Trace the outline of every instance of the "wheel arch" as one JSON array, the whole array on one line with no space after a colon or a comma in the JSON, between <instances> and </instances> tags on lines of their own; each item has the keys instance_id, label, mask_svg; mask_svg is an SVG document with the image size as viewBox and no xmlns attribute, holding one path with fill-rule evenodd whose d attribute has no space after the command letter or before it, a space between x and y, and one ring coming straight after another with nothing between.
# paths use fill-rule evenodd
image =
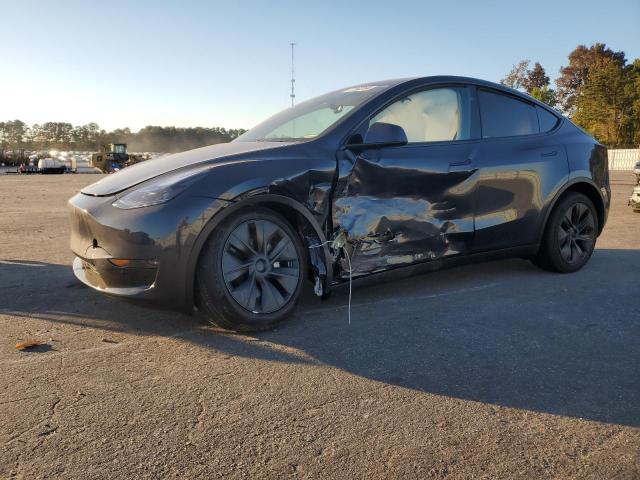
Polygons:
<instances>
[{"instance_id":1,"label":"wheel arch","mask_svg":"<svg viewBox=\"0 0 640 480\"><path fill-rule=\"evenodd\" d=\"M315 265L307 256L307 260L314 269L324 268L324 281L323 290L326 294L330 290L332 282L332 270L329 263L330 255L326 241L326 237L320 225L311 213L300 203L286 196L267 193L257 193L253 195L245 195L239 200L224 208L210 219L198 235L191 250L187 264L185 294L186 292L186 303L189 308L193 308L194 302L195 277L197 264L205 243L215 228L223 221L237 212L247 208L258 206L269 209L278 213L286 219L301 237L304 247L309 247L307 239L301 235L302 228L311 233L317 238L319 254L316 258L323 265Z\"/></svg>"},{"instance_id":2,"label":"wheel arch","mask_svg":"<svg viewBox=\"0 0 640 480\"><path fill-rule=\"evenodd\" d=\"M583 177L573 179L565 184L555 195L546 212L540 233L539 232L538 243L540 243L546 229L548 221L552 212L561 198L568 192L575 192L584 194L591 200L595 207L598 218L598 237L603 230L606 217L605 203L598 188L590 178Z\"/></svg>"}]
</instances>

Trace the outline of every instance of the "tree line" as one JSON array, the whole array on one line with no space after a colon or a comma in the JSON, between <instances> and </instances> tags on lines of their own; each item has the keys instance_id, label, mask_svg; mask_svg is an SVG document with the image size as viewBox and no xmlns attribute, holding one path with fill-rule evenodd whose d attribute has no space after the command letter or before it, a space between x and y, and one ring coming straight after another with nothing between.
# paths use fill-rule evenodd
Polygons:
<instances>
[{"instance_id":1,"label":"tree line","mask_svg":"<svg viewBox=\"0 0 640 480\"><path fill-rule=\"evenodd\" d=\"M629 63L623 51L614 51L601 42L590 46L580 45L568 55L568 65L561 67L553 89L543 66L538 61L530 68L531 60L520 60L500 82L505 85L528 93L539 100L559 110L609 148L637 148L640 144L640 58Z\"/></svg>"},{"instance_id":2,"label":"tree line","mask_svg":"<svg viewBox=\"0 0 640 480\"><path fill-rule=\"evenodd\" d=\"M41 124L28 125L19 120L0 122L0 150L14 150L41 151L55 149L59 150L98 151L105 145L112 143L127 143L130 151L177 152L212 144L228 142L244 133L244 129L228 129L217 127L208 128L204 127L185 128L152 126L145 127L134 133L129 128L119 129L108 132L95 123L77 126L64 122L48 122Z\"/></svg>"}]
</instances>

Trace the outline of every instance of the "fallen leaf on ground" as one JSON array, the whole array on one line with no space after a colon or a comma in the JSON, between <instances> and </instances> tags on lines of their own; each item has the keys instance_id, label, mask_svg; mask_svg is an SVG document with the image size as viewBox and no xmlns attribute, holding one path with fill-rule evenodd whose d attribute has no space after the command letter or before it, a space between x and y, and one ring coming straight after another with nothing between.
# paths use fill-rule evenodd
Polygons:
<instances>
[{"instance_id":1,"label":"fallen leaf on ground","mask_svg":"<svg viewBox=\"0 0 640 480\"><path fill-rule=\"evenodd\" d=\"M22 342L18 342L15 346L16 350L23 350L35 347L42 345L42 342L38 340L27 340Z\"/></svg>"}]
</instances>

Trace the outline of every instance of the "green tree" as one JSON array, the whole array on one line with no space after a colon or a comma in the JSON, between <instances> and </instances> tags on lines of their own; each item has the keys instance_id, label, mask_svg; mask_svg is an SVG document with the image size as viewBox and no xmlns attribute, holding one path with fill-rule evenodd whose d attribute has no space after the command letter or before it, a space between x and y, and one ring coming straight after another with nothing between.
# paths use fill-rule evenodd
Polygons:
<instances>
[{"instance_id":1,"label":"green tree","mask_svg":"<svg viewBox=\"0 0 640 480\"><path fill-rule=\"evenodd\" d=\"M506 77L501 80L502 84L518 90L523 90L535 98L553 107L557 104L556 91L550 88L550 80L541 64L537 61L532 69L528 69L530 62L529 60L522 60L514 65Z\"/></svg>"},{"instance_id":2,"label":"green tree","mask_svg":"<svg viewBox=\"0 0 640 480\"><path fill-rule=\"evenodd\" d=\"M8 145L8 142L6 136L6 122L0 122L0 158L2 153L1 149L2 150L7 149Z\"/></svg>"},{"instance_id":3,"label":"green tree","mask_svg":"<svg viewBox=\"0 0 640 480\"><path fill-rule=\"evenodd\" d=\"M41 136L46 147L46 148L65 149L72 147L73 131L73 127L70 123L60 122L46 122L40 127L41 131Z\"/></svg>"},{"instance_id":4,"label":"green tree","mask_svg":"<svg viewBox=\"0 0 640 480\"><path fill-rule=\"evenodd\" d=\"M63 150L81 150L98 151L106 144L124 142L129 144L129 151L143 151L176 152L219 143L229 142L245 132L244 129L227 129L219 127L203 127L185 128L150 126L144 128L137 132L133 132L128 128L122 128L107 132L94 123L76 126L63 122L47 122L41 125L35 124L30 127L20 120L0 122L0 148L9 150L21 148L40 150L58 149Z\"/></svg>"},{"instance_id":5,"label":"green tree","mask_svg":"<svg viewBox=\"0 0 640 480\"><path fill-rule=\"evenodd\" d=\"M545 85L541 87L533 87L529 94L533 97L542 102L554 108L557 104L556 92L552 89L550 89L548 85Z\"/></svg>"},{"instance_id":6,"label":"green tree","mask_svg":"<svg viewBox=\"0 0 640 480\"><path fill-rule=\"evenodd\" d=\"M28 130L27 136L28 140L28 148L38 150L42 150L46 148L46 143L43 134L41 126L38 124L33 124Z\"/></svg>"},{"instance_id":7,"label":"green tree","mask_svg":"<svg viewBox=\"0 0 640 480\"><path fill-rule=\"evenodd\" d=\"M27 125L23 122L19 120L9 121L0 123L0 141L4 148L13 149L19 149L24 148L27 130Z\"/></svg>"},{"instance_id":8,"label":"green tree","mask_svg":"<svg viewBox=\"0 0 640 480\"><path fill-rule=\"evenodd\" d=\"M629 87L631 91L632 100L633 134L633 142L634 146L640 146L640 59L636 59L630 67L631 72L630 74L633 78L633 84Z\"/></svg>"},{"instance_id":9,"label":"green tree","mask_svg":"<svg viewBox=\"0 0 640 480\"><path fill-rule=\"evenodd\" d=\"M610 59L590 66L590 70L588 75L580 89L580 93L575 99L573 120L593 135L601 142L609 147L632 147L635 136L637 139L639 123L637 118L634 114L634 108L638 101L638 93L637 89L638 75L634 66L621 64L618 60Z\"/></svg>"}]
</instances>

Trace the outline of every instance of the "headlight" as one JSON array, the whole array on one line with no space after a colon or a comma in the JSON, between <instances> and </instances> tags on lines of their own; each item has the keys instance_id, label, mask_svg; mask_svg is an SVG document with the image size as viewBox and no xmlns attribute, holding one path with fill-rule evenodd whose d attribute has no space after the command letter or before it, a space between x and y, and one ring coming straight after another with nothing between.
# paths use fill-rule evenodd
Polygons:
<instances>
[{"instance_id":1,"label":"headlight","mask_svg":"<svg viewBox=\"0 0 640 480\"><path fill-rule=\"evenodd\" d=\"M117 199L112 205L121 209L131 209L138 208L165 203L175 197L198 179L198 174L210 169L211 165L203 168L191 169L174 173L169 173L143 183L137 188Z\"/></svg>"}]
</instances>

